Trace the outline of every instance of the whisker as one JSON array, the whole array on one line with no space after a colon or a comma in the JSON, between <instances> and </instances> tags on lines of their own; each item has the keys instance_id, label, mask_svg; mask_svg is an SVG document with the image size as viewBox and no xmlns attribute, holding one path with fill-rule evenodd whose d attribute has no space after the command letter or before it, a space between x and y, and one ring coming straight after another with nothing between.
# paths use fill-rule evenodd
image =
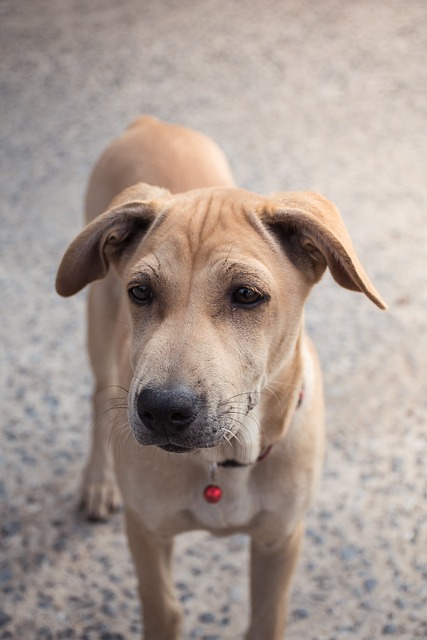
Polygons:
<instances>
[{"instance_id":1,"label":"whisker","mask_svg":"<svg viewBox=\"0 0 427 640\"><path fill-rule=\"evenodd\" d=\"M127 395L130 391L121 385L116 385L110 384L112 385L106 385L102 387L98 388L96 388L95 393L97 393L98 394L111 389L115 389L123 391Z\"/></svg>"},{"instance_id":2,"label":"whisker","mask_svg":"<svg viewBox=\"0 0 427 640\"><path fill-rule=\"evenodd\" d=\"M217 405L220 407L231 402L243 402L247 404L248 398L253 395L255 395L259 392L253 391L251 392L243 392L235 395L228 398L222 402L221 402ZM235 399L240 397L244 395L244 399L240 400L235 400Z\"/></svg>"}]
</instances>

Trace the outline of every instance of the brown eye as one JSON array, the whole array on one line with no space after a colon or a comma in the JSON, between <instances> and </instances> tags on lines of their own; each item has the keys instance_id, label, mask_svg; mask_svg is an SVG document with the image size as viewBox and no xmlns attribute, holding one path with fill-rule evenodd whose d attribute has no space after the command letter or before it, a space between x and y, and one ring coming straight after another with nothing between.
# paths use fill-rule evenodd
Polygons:
<instances>
[{"instance_id":1,"label":"brown eye","mask_svg":"<svg viewBox=\"0 0 427 640\"><path fill-rule=\"evenodd\" d=\"M149 286L145 285L140 285L132 287L128 290L129 298L135 303L139 305L143 305L147 304L151 302L153 298L153 291Z\"/></svg>"},{"instance_id":2,"label":"brown eye","mask_svg":"<svg viewBox=\"0 0 427 640\"><path fill-rule=\"evenodd\" d=\"M235 290L232 294L232 303L245 306L255 306L259 303L265 299L265 298L260 292L255 289L248 287L244 286Z\"/></svg>"}]
</instances>

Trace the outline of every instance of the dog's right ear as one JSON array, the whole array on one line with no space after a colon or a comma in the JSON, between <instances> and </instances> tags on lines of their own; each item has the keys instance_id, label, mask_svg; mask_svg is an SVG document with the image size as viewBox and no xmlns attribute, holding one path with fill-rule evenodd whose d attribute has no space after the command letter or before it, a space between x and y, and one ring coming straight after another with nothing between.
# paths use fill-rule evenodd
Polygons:
<instances>
[{"instance_id":1,"label":"dog's right ear","mask_svg":"<svg viewBox=\"0 0 427 640\"><path fill-rule=\"evenodd\" d=\"M146 185L137 185L124 191L111 203L110 208L87 225L68 247L59 266L56 278L56 291L63 296L70 296L81 290L84 286L97 279L101 279L107 274L110 263L119 261L132 247L136 241L146 234L162 210L160 199L170 194L166 190Z\"/></svg>"}]
</instances>

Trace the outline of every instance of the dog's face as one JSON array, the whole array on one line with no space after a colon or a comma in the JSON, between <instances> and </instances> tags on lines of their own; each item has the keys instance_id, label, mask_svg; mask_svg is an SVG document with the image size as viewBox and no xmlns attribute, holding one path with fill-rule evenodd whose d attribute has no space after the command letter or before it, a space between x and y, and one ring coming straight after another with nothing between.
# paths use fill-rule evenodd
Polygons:
<instances>
[{"instance_id":1,"label":"dog's face","mask_svg":"<svg viewBox=\"0 0 427 640\"><path fill-rule=\"evenodd\" d=\"M155 198L135 200L135 188L114 202L111 209L88 226L69 248L58 273L57 288L60 293L69 296L91 280L102 277L111 262L121 279L130 321L132 381L129 393L129 422L138 444L158 446L167 451L178 453L223 446L235 441L248 461L254 461L259 453L260 427L254 411L268 385L293 356L300 331L303 306L311 287L320 277L328 263L335 278L343 286L364 291L378 304L382 304L367 280L352 250L337 212L328 201L312 194L288 194L287 208L281 199L270 200L236 189L205 189L174 196L156 189ZM327 225L330 216L338 218ZM339 226L337 233L330 227Z\"/></svg>"},{"instance_id":2,"label":"dog's face","mask_svg":"<svg viewBox=\"0 0 427 640\"><path fill-rule=\"evenodd\" d=\"M251 202L239 192L215 191L170 198L165 204L164 216L140 242L121 275L126 286L131 323L131 358L134 374L129 397L129 420L137 441L144 445L156 445L168 451L179 452L215 447L235 438L245 449L245 456L251 459L258 454L259 424L250 414L273 373L285 365L294 348L300 329L302 307L310 285L254 214L259 204L255 199Z\"/></svg>"}]
</instances>

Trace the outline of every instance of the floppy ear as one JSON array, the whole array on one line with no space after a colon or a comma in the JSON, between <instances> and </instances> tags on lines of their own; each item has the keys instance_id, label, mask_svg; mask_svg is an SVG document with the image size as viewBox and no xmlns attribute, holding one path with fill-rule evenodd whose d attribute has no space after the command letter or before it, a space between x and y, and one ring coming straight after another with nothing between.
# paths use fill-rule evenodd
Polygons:
<instances>
[{"instance_id":1,"label":"floppy ear","mask_svg":"<svg viewBox=\"0 0 427 640\"><path fill-rule=\"evenodd\" d=\"M319 194L311 192L286 192L272 195L261 215L262 220L287 248L292 258L310 273L313 282L319 280L327 265L337 283L348 289L362 292L381 309L386 309L387 306L369 279L360 262L339 212L331 202Z\"/></svg>"},{"instance_id":2,"label":"floppy ear","mask_svg":"<svg viewBox=\"0 0 427 640\"><path fill-rule=\"evenodd\" d=\"M110 263L116 261L130 249L136 240L146 233L161 211L160 203L155 200L170 194L168 191L141 183L124 191L111 203L110 208L87 225L68 247L59 266L56 278L56 291L63 296L70 296L76 293L86 285L94 280L102 278L107 274Z\"/></svg>"}]
</instances>

